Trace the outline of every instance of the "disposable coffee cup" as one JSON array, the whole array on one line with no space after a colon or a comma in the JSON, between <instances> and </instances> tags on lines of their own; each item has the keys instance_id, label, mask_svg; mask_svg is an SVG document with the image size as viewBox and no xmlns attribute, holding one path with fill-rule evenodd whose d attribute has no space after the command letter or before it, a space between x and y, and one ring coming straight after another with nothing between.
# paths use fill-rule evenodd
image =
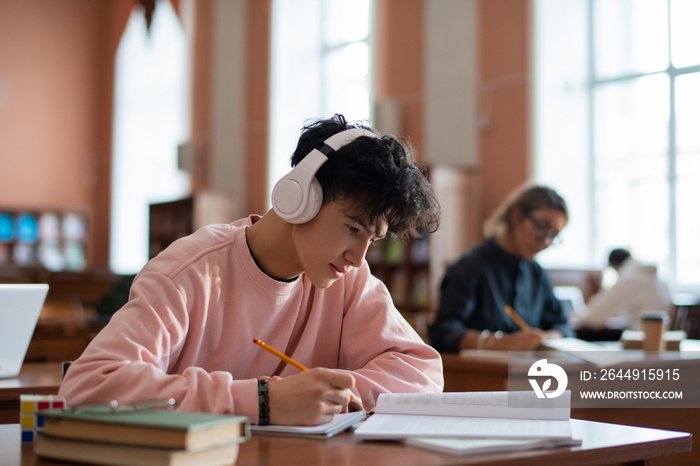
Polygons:
<instances>
[{"instance_id":1,"label":"disposable coffee cup","mask_svg":"<svg viewBox=\"0 0 700 466\"><path fill-rule=\"evenodd\" d=\"M644 337L642 346L644 351L665 351L666 343L663 337L669 323L669 318L667 313L662 311L656 312L645 312L641 314L642 328L644 333Z\"/></svg>"}]
</instances>

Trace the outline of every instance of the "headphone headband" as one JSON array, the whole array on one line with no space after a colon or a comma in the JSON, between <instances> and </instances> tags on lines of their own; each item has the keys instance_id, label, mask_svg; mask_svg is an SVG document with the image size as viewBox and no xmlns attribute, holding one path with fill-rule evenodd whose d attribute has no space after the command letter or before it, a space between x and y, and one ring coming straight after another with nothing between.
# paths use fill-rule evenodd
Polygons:
<instances>
[{"instance_id":1,"label":"headphone headband","mask_svg":"<svg viewBox=\"0 0 700 466\"><path fill-rule=\"evenodd\" d=\"M336 151L362 136L377 138L377 134L362 128L351 128L339 132L331 136L324 141L324 146L320 149L314 149L308 154L286 175L276 183L272 193L272 202L274 210L281 218L290 223L298 224L305 223L314 218L321 206L323 199L322 189L315 175L319 168L328 160L328 156L331 152Z\"/></svg>"},{"instance_id":2,"label":"headphone headband","mask_svg":"<svg viewBox=\"0 0 700 466\"><path fill-rule=\"evenodd\" d=\"M376 138L376 134L364 128L351 128L342 131L331 136L324 141L324 145L331 147L335 151L350 143L359 137L364 136Z\"/></svg>"}]
</instances>

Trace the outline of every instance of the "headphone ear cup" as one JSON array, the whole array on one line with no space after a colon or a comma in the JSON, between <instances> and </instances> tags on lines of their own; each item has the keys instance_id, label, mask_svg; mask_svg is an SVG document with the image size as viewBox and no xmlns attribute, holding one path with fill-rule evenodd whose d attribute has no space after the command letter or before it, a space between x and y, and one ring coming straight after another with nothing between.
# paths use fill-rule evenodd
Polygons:
<instances>
[{"instance_id":1,"label":"headphone ear cup","mask_svg":"<svg viewBox=\"0 0 700 466\"><path fill-rule=\"evenodd\" d=\"M339 132L323 141L326 146L324 152L318 149L314 149L306 156L286 175L275 184L272 193L272 202L273 208L277 215L288 223L299 224L305 223L313 219L320 209L323 202L323 192L320 184L315 177L316 172L328 159L325 154L336 151L360 136L377 137L373 132L361 128L352 128Z\"/></svg>"},{"instance_id":2,"label":"headphone ear cup","mask_svg":"<svg viewBox=\"0 0 700 466\"><path fill-rule=\"evenodd\" d=\"M320 151L314 150L298 164L295 168L276 183L272 193L272 204L276 214L289 223L298 224L305 223L313 219L320 209L323 201L323 192L319 182L314 175L318 168L327 158Z\"/></svg>"},{"instance_id":3,"label":"headphone ear cup","mask_svg":"<svg viewBox=\"0 0 700 466\"><path fill-rule=\"evenodd\" d=\"M291 172L278 181L273 188L272 197L272 204L275 211L280 217L287 221L290 219L299 208L302 202L303 195L301 187L296 179L289 176L293 174Z\"/></svg>"},{"instance_id":4,"label":"headphone ear cup","mask_svg":"<svg viewBox=\"0 0 700 466\"><path fill-rule=\"evenodd\" d=\"M301 211L295 219L295 221L290 221L290 223L296 223L300 224L309 222L317 215L323 202L323 192L319 181L314 177L311 181L306 194L308 196L305 208Z\"/></svg>"}]
</instances>

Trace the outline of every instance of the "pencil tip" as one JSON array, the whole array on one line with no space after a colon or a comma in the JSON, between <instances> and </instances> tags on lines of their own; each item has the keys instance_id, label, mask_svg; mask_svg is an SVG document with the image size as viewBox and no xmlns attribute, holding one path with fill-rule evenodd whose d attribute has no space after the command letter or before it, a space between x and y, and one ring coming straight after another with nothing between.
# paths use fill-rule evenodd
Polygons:
<instances>
[{"instance_id":1,"label":"pencil tip","mask_svg":"<svg viewBox=\"0 0 700 466\"><path fill-rule=\"evenodd\" d=\"M258 341L255 337L253 340L254 343L257 343Z\"/></svg>"}]
</instances>

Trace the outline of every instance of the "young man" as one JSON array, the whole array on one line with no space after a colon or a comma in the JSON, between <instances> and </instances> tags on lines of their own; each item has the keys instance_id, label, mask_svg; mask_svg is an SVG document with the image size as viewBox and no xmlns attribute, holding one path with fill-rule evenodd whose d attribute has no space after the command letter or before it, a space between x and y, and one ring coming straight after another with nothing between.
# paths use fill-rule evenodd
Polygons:
<instances>
[{"instance_id":1,"label":"young man","mask_svg":"<svg viewBox=\"0 0 700 466\"><path fill-rule=\"evenodd\" d=\"M227 225L211 225L177 241L145 266L132 285L130 299L69 369L59 391L71 405L115 399L121 403L174 396L183 410L246 415L255 423L310 425L329 421L333 414L362 407L350 399L362 400L364 409L372 409L381 392L441 391L443 386L441 357L418 336L397 311L385 286L371 274L364 257L370 244L388 235L419 236L437 229L440 210L431 187L404 147L391 136L378 137L367 128L352 127L338 116L305 126L291 161L296 168L278 183L273 193L273 208L262 217L254 215ZM301 372L252 343L257 337L311 369Z\"/></svg>"}]
</instances>

